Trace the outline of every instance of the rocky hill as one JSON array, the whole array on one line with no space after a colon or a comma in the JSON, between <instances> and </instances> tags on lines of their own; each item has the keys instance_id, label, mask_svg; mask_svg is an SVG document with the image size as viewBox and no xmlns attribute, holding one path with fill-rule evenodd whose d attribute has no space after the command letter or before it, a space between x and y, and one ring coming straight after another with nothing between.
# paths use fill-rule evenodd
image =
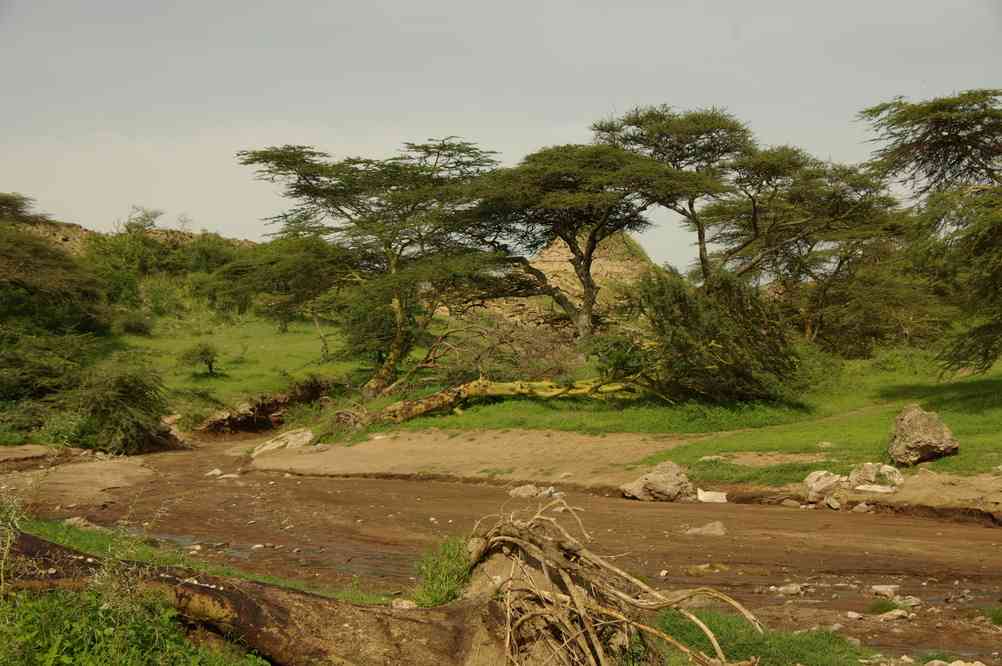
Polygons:
<instances>
[{"instance_id":1,"label":"rocky hill","mask_svg":"<svg viewBox=\"0 0 1002 666\"><path fill-rule=\"evenodd\" d=\"M25 225L26 229L62 248L72 255L77 256L83 253L88 237L101 235L101 232L85 228L78 224L60 222L52 220L38 220ZM200 234L194 232L163 228L154 228L146 233L169 248L176 248L189 243ZM255 244L253 241L241 239L227 239L234 244L240 246L251 246Z\"/></svg>"}]
</instances>

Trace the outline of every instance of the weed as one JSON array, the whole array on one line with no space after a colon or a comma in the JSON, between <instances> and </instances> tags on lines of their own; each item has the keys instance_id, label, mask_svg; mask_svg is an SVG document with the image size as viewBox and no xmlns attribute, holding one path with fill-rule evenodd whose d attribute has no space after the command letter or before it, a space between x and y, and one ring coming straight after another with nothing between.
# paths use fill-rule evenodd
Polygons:
<instances>
[{"instance_id":1,"label":"weed","mask_svg":"<svg viewBox=\"0 0 1002 666\"><path fill-rule=\"evenodd\" d=\"M486 468L478 471L478 473L486 476L489 478L494 478L500 476L505 476L514 473L514 468Z\"/></svg>"},{"instance_id":2,"label":"weed","mask_svg":"<svg viewBox=\"0 0 1002 666\"><path fill-rule=\"evenodd\" d=\"M994 625L1002 626L1002 605L998 605L983 609L984 614Z\"/></svg>"},{"instance_id":3,"label":"weed","mask_svg":"<svg viewBox=\"0 0 1002 666\"><path fill-rule=\"evenodd\" d=\"M809 631L801 633L793 633L770 631L760 635L743 617L708 610L694 612L714 633L728 658L732 660L741 660L759 657L761 666L793 666L797 664L810 664L814 666L839 666L856 662L865 654L837 633L824 631ZM684 644L694 647L708 654L712 654L712 647L701 630L676 611L669 611L659 615L658 622L661 629ZM668 665L689 663L676 653L669 658Z\"/></svg>"},{"instance_id":4,"label":"weed","mask_svg":"<svg viewBox=\"0 0 1002 666\"><path fill-rule=\"evenodd\" d=\"M900 609L900 605L892 600L888 599L879 599L872 602L868 607L866 611L869 614L878 615Z\"/></svg>"},{"instance_id":5,"label":"weed","mask_svg":"<svg viewBox=\"0 0 1002 666\"><path fill-rule=\"evenodd\" d=\"M470 566L465 541L458 537L449 537L435 548L424 554L417 566L420 581L414 592L414 600L419 606L428 607L444 604L454 600L459 597L470 573Z\"/></svg>"}]
</instances>

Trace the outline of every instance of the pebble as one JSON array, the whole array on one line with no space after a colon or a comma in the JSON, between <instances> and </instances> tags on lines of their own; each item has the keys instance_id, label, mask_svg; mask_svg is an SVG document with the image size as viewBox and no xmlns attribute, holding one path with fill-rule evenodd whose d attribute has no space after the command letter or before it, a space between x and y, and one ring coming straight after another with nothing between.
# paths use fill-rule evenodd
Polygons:
<instances>
[{"instance_id":1,"label":"pebble","mask_svg":"<svg viewBox=\"0 0 1002 666\"><path fill-rule=\"evenodd\" d=\"M909 618L909 612L903 609L896 609L879 615L877 617L881 622L901 620Z\"/></svg>"},{"instance_id":2,"label":"pebble","mask_svg":"<svg viewBox=\"0 0 1002 666\"><path fill-rule=\"evenodd\" d=\"M255 544L251 546L251 550L256 550L265 548L264 544Z\"/></svg>"},{"instance_id":3,"label":"pebble","mask_svg":"<svg viewBox=\"0 0 1002 666\"><path fill-rule=\"evenodd\" d=\"M204 474L204 476L209 477L217 477L223 474L222 470L219 468L215 468Z\"/></svg>"},{"instance_id":4,"label":"pebble","mask_svg":"<svg viewBox=\"0 0 1002 666\"><path fill-rule=\"evenodd\" d=\"M896 596L900 589L900 585L871 585L871 592L876 596L890 599Z\"/></svg>"},{"instance_id":5,"label":"pebble","mask_svg":"<svg viewBox=\"0 0 1002 666\"><path fill-rule=\"evenodd\" d=\"M719 521L713 521L701 527L691 528L685 531L685 535L704 536L725 536L727 531L723 523Z\"/></svg>"},{"instance_id":6,"label":"pebble","mask_svg":"<svg viewBox=\"0 0 1002 666\"><path fill-rule=\"evenodd\" d=\"M790 498L786 498L781 502L781 506L789 508L795 508L799 509L801 505L798 501Z\"/></svg>"},{"instance_id":7,"label":"pebble","mask_svg":"<svg viewBox=\"0 0 1002 666\"><path fill-rule=\"evenodd\" d=\"M803 593L803 588L800 584L793 583L785 585L776 588L776 591L784 595L799 595Z\"/></svg>"},{"instance_id":8,"label":"pebble","mask_svg":"<svg viewBox=\"0 0 1002 666\"><path fill-rule=\"evenodd\" d=\"M391 606L393 609L404 610L410 610L415 609L419 606L414 601L406 599L402 599L396 598L391 602Z\"/></svg>"},{"instance_id":9,"label":"pebble","mask_svg":"<svg viewBox=\"0 0 1002 666\"><path fill-rule=\"evenodd\" d=\"M846 617L851 620L858 620L864 616L860 613L852 611L848 611L846 614Z\"/></svg>"}]
</instances>

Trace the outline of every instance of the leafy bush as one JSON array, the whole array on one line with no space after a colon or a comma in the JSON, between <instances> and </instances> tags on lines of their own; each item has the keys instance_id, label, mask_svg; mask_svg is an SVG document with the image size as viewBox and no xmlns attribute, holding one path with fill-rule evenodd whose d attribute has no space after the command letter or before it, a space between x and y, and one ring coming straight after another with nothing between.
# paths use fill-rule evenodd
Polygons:
<instances>
[{"instance_id":1,"label":"leafy bush","mask_svg":"<svg viewBox=\"0 0 1002 666\"><path fill-rule=\"evenodd\" d=\"M140 286L141 298L144 306L157 316L183 316L188 309L187 304L188 297L185 285L175 277L167 274L156 274L143 279Z\"/></svg>"},{"instance_id":2,"label":"leafy bush","mask_svg":"<svg viewBox=\"0 0 1002 666\"><path fill-rule=\"evenodd\" d=\"M458 598L468 579L470 568L465 542L460 537L450 537L434 549L426 553L419 562L417 568L420 582L414 593L414 601L420 606L429 607L447 603Z\"/></svg>"},{"instance_id":3,"label":"leafy bush","mask_svg":"<svg viewBox=\"0 0 1002 666\"><path fill-rule=\"evenodd\" d=\"M178 359L181 364L195 367L204 365L209 375L215 375L215 364L217 363L220 353L218 349L210 343L206 342L199 342L192 346L181 352Z\"/></svg>"},{"instance_id":4,"label":"leafy bush","mask_svg":"<svg viewBox=\"0 0 1002 666\"><path fill-rule=\"evenodd\" d=\"M640 325L619 334L596 340L594 350L602 373L613 379L626 379L644 386L654 393L672 401L694 399L715 402L780 399L789 395L789 384L796 374L799 360L775 306L735 278L725 275L718 275L709 286L695 287L674 271L659 271L650 273L640 280L627 308L627 314Z\"/></svg>"},{"instance_id":5,"label":"leafy bush","mask_svg":"<svg viewBox=\"0 0 1002 666\"><path fill-rule=\"evenodd\" d=\"M94 340L88 335L53 335L35 332L25 328L17 328L0 325L0 401L12 401L44 397L75 386L79 379L82 366L94 352Z\"/></svg>"},{"instance_id":6,"label":"leafy bush","mask_svg":"<svg viewBox=\"0 0 1002 666\"><path fill-rule=\"evenodd\" d=\"M160 419L169 412L162 377L144 362L141 356L133 352L117 352L86 370L79 386L60 398L61 406L68 412L79 416L82 430L76 434L79 438L75 445L117 453L128 454L159 447L163 443L164 429Z\"/></svg>"}]
</instances>

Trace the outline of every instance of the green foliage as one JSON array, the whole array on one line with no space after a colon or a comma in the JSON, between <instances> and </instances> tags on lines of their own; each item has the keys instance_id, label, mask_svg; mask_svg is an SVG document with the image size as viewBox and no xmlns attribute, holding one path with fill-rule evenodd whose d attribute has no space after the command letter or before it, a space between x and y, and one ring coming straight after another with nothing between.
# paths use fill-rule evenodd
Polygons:
<instances>
[{"instance_id":1,"label":"green foliage","mask_svg":"<svg viewBox=\"0 0 1002 666\"><path fill-rule=\"evenodd\" d=\"M6 325L16 325L50 333L77 332L104 332L108 326L104 293L100 281L82 264L51 243L26 231L0 218L0 320Z\"/></svg>"},{"instance_id":2,"label":"green foliage","mask_svg":"<svg viewBox=\"0 0 1002 666\"><path fill-rule=\"evenodd\" d=\"M138 600L128 604L108 603L106 598L95 592L75 592L58 591L39 594L24 592L0 598L0 663L28 666L49 666L55 664L71 664L81 666L238 666L264 665L268 662L254 656L241 654L236 650L226 653L195 646L187 640L176 612L155 599Z\"/></svg>"},{"instance_id":3,"label":"green foliage","mask_svg":"<svg viewBox=\"0 0 1002 666\"><path fill-rule=\"evenodd\" d=\"M27 399L39 399L75 386L78 382L83 365L91 359L97 350L94 339L87 335L50 335L0 324L0 401L13 401Z\"/></svg>"},{"instance_id":4,"label":"green foliage","mask_svg":"<svg viewBox=\"0 0 1002 666\"><path fill-rule=\"evenodd\" d=\"M996 605L984 609L983 611L985 616L994 624L998 626L1002 626L1002 605Z\"/></svg>"},{"instance_id":5,"label":"green foliage","mask_svg":"<svg viewBox=\"0 0 1002 666\"><path fill-rule=\"evenodd\" d=\"M911 103L900 97L864 110L859 116L871 123L880 147L874 154L874 166L886 174L900 177L923 193L963 185L997 183L1002 179L1002 89L978 89L964 91L952 96Z\"/></svg>"},{"instance_id":6,"label":"green foliage","mask_svg":"<svg viewBox=\"0 0 1002 666\"><path fill-rule=\"evenodd\" d=\"M116 453L135 453L161 446L163 439L162 417L169 413L163 380L141 355L134 352L117 352L87 368L79 385L59 397L60 408L70 414L63 423L78 423L80 428L74 445Z\"/></svg>"},{"instance_id":7,"label":"green foliage","mask_svg":"<svg viewBox=\"0 0 1002 666\"><path fill-rule=\"evenodd\" d=\"M795 349L787 339L783 324L775 307L741 282L727 275L719 275L705 288L694 287L677 274L664 271L648 273L637 285L629 313L635 317L641 326L623 337L611 337L599 342L596 349L602 373L611 379L628 379L644 386L655 394L672 401L694 399L716 402L748 400L776 400L788 395L787 384L796 375L798 360Z\"/></svg>"},{"instance_id":8,"label":"green foliage","mask_svg":"<svg viewBox=\"0 0 1002 666\"><path fill-rule=\"evenodd\" d=\"M117 333L144 336L152 336L154 324L152 318L139 311L129 310L117 316L114 323L114 329Z\"/></svg>"},{"instance_id":9,"label":"green foliage","mask_svg":"<svg viewBox=\"0 0 1002 666\"><path fill-rule=\"evenodd\" d=\"M220 355L218 348L208 342L199 342L186 349L178 356L178 360L181 364L189 366L205 366L207 374L211 376L216 374L215 367Z\"/></svg>"},{"instance_id":10,"label":"green foliage","mask_svg":"<svg viewBox=\"0 0 1002 666\"><path fill-rule=\"evenodd\" d=\"M705 610L698 610L693 613L713 631L729 660L738 661L758 657L762 666L794 666L798 664L810 664L814 666L842 666L855 662L866 654L837 633L825 631L810 631L799 633L791 633L767 630L764 634L759 634L743 617ZM708 654L713 654L713 647L699 628L677 611L667 611L658 616L658 627L682 643ZM671 655L668 664L688 663L679 659L680 655Z\"/></svg>"},{"instance_id":11,"label":"green foliage","mask_svg":"<svg viewBox=\"0 0 1002 666\"><path fill-rule=\"evenodd\" d=\"M878 615L900 609L900 605L890 599L878 599L874 601L867 607L866 612L873 615Z\"/></svg>"},{"instance_id":12,"label":"green foliage","mask_svg":"<svg viewBox=\"0 0 1002 666\"><path fill-rule=\"evenodd\" d=\"M461 594L469 576L470 566L465 541L458 537L449 537L435 548L424 554L417 566L419 583L412 596L419 606L428 607L441 605L457 599Z\"/></svg>"}]
</instances>

